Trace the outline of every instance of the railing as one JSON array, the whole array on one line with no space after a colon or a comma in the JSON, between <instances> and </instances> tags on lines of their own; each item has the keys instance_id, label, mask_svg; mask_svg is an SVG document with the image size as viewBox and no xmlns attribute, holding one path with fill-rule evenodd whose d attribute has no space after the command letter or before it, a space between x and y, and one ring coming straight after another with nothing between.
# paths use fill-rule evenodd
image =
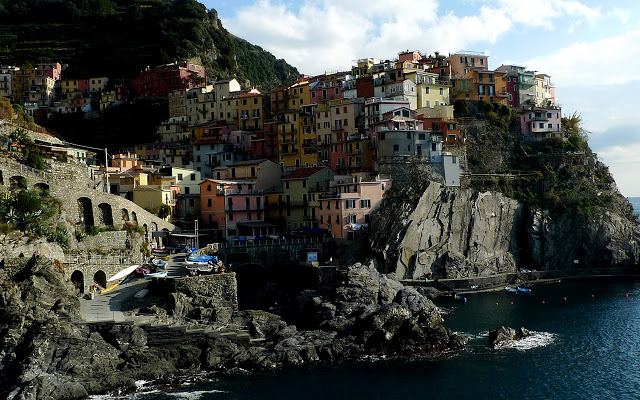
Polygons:
<instances>
[{"instance_id":1,"label":"railing","mask_svg":"<svg viewBox=\"0 0 640 400\"><path fill-rule=\"evenodd\" d=\"M94 254L65 254L64 263L70 265L83 265L87 264L98 265L123 265L144 262L146 258L133 258L126 256L118 256Z\"/></svg>"}]
</instances>

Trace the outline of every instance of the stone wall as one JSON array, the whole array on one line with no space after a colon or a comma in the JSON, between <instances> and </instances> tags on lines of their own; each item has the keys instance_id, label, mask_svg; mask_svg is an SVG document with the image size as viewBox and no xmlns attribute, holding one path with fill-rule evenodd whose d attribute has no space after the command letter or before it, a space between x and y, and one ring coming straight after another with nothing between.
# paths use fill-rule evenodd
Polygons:
<instances>
[{"instance_id":1,"label":"stone wall","mask_svg":"<svg viewBox=\"0 0 640 400\"><path fill-rule=\"evenodd\" d=\"M153 279L148 286L149 290L166 294L179 292L189 297L194 298L200 296L212 299L227 307L231 307L234 311L238 309L237 284L235 273L223 273L225 274L205 275L183 278Z\"/></svg>"},{"instance_id":2,"label":"stone wall","mask_svg":"<svg viewBox=\"0 0 640 400\"><path fill-rule=\"evenodd\" d=\"M229 243L212 243L207 246L207 254L223 254L225 257L231 255L241 255L246 254L247 262L258 263L270 267L276 266L283 263L298 263L300 255L306 255L305 250L316 250L320 252L319 257L321 259L327 258L329 254L329 239L310 240L300 239L270 241L262 243L251 243L247 242ZM223 261L228 261L223 257Z\"/></svg>"}]
</instances>

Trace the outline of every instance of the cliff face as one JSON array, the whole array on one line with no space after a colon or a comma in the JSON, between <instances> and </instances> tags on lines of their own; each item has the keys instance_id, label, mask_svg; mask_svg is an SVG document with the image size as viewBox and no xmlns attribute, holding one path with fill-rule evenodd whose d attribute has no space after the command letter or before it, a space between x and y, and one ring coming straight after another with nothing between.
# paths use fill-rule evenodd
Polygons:
<instances>
[{"instance_id":1,"label":"cliff face","mask_svg":"<svg viewBox=\"0 0 640 400\"><path fill-rule=\"evenodd\" d=\"M423 194L417 206L409 218L410 222L403 238L398 247L397 274L402 277L420 278L429 274L451 278L455 277L482 276L514 271L516 267L518 254L517 237L518 229L521 218L521 205L516 201L505 197L498 193L479 193L472 190L453 191L443 188L440 184L432 183Z\"/></svg>"},{"instance_id":2,"label":"cliff face","mask_svg":"<svg viewBox=\"0 0 640 400\"><path fill-rule=\"evenodd\" d=\"M399 217L397 204L383 209L376 223L390 223L386 231L396 233L386 237L386 243L381 236L373 239L372 247L379 250L386 258L388 269L395 269L401 279L416 279L430 276L444 278L460 278L492 275L515 271L520 267L541 270L581 268L613 268L637 266L640 259L640 230L636 220L623 214L608 210L588 215L581 214L571 209L553 213L539 208L532 208L495 191L479 192L473 189L461 189L445 188L437 183L431 183L423 194L414 210L409 214Z\"/></svg>"}]
</instances>

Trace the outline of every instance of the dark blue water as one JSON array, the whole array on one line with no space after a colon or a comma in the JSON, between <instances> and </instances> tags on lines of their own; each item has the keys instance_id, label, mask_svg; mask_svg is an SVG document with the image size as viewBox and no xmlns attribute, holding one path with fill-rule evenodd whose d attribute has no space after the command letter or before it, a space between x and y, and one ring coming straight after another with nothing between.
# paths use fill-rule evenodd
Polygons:
<instances>
[{"instance_id":1,"label":"dark blue water","mask_svg":"<svg viewBox=\"0 0 640 400\"><path fill-rule=\"evenodd\" d=\"M471 337L470 345L463 351L442 356L435 359L362 361L330 366L303 367L275 373L239 375L213 374L207 383L186 386L168 391L135 395L136 399L146 400L185 399L352 399L406 399L411 398L454 399L640 399L640 282L620 280L588 280L534 286L532 296L517 296L502 292L469 295L467 304L457 304L445 299L439 301L440 306L451 310L445 317L445 326ZM516 347L493 350L487 347L487 331L501 325L516 327L524 326L537 334L518 343Z\"/></svg>"}]
</instances>

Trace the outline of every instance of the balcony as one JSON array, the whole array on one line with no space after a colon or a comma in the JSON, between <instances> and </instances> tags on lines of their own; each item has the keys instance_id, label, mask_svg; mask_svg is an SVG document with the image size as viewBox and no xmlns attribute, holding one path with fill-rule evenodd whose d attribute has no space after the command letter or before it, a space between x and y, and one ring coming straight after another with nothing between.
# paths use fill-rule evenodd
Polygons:
<instances>
[{"instance_id":1,"label":"balcony","mask_svg":"<svg viewBox=\"0 0 640 400\"><path fill-rule=\"evenodd\" d=\"M296 148L290 148L292 149L288 149L281 151L281 154L286 155L294 154L298 154L299 150Z\"/></svg>"},{"instance_id":2,"label":"balcony","mask_svg":"<svg viewBox=\"0 0 640 400\"><path fill-rule=\"evenodd\" d=\"M281 144L288 144L297 143L297 137L292 137L288 135L283 135L283 136L280 141ZM288 138L286 137L289 136Z\"/></svg>"},{"instance_id":3,"label":"balcony","mask_svg":"<svg viewBox=\"0 0 640 400\"><path fill-rule=\"evenodd\" d=\"M336 164L335 167L336 170L342 169L346 169L347 167L347 165L342 163L338 163L340 164Z\"/></svg>"},{"instance_id":4,"label":"balcony","mask_svg":"<svg viewBox=\"0 0 640 400\"><path fill-rule=\"evenodd\" d=\"M240 116L241 120L248 120L249 118L249 116L245 114L243 114Z\"/></svg>"},{"instance_id":5,"label":"balcony","mask_svg":"<svg viewBox=\"0 0 640 400\"><path fill-rule=\"evenodd\" d=\"M349 165L350 168L357 168L362 167L362 164L363 163L355 161L357 162L350 162Z\"/></svg>"}]
</instances>

